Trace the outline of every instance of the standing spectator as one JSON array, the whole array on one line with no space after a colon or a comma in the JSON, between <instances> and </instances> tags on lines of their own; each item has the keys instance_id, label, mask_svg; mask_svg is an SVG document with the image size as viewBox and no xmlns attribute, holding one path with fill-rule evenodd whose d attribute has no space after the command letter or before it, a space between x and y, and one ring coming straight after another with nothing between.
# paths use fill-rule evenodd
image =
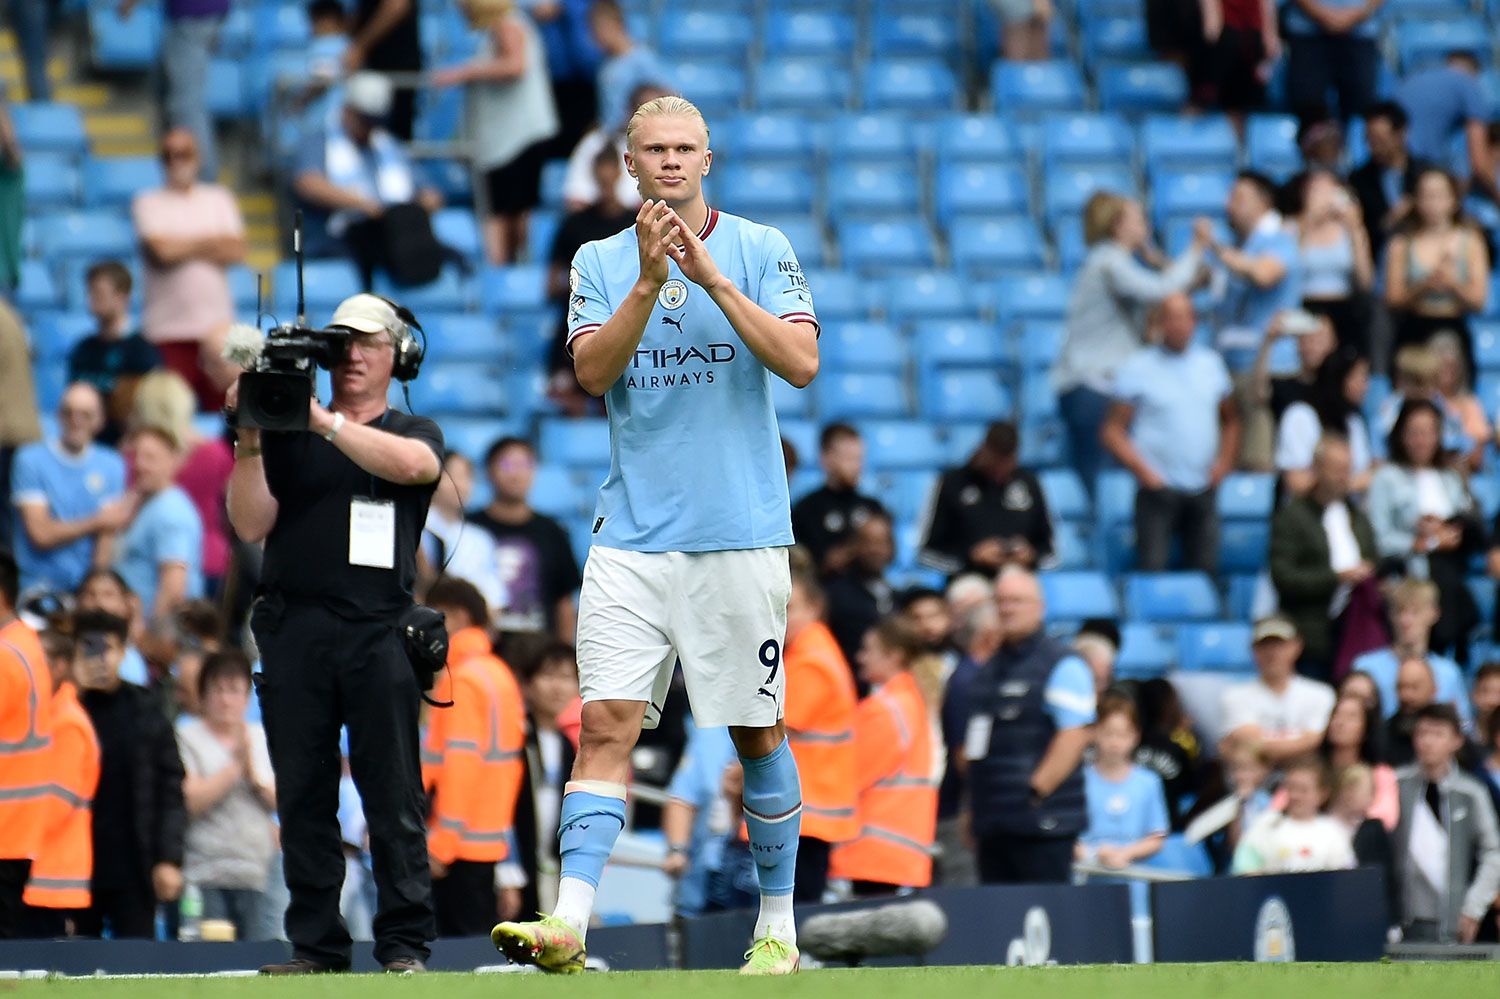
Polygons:
<instances>
[{"instance_id":1,"label":"standing spectator","mask_svg":"<svg viewBox=\"0 0 1500 999\"><path fill-rule=\"evenodd\" d=\"M354 4L350 43L344 55L344 68L351 74L363 69L384 73L416 74L421 71L423 51L420 37L418 4L413 0L357 0ZM412 140L417 91L409 84L395 89L389 112L388 126L390 133L403 142Z\"/></svg>"},{"instance_id":2,"label":"standing spectator","mask_svg":"<svg viewBox=\"0 0 1500 999\"><path fill-rule=\"evenodd\" d=\"M7 748L5 768L0 770L0 939L15 938L21 927L23 893L32 864L40 850L51 806L46 788L53 780L47 769L51 760L51 702L44 649L35 632L16 615L19 586L19 569L8 551L0 547L0 739Z\"/></svg>"},{"instance_id":3,"label":"standing spectator","mask_svg":"<svg viewBox=\"0 0 1500 999\"><path fill-rule=\"evenodd\" d=\"M1339 118L1346 120L1361 114L1375 98L1380 55L1377 44L1381 27L1376 16L1384 0L1295 0L1285 7L1284 32L1289 53L1286 102L1294 111L1323 106L1329 89L1337 92Z\"/></svg>"},{"instance_id":4,"label":"standing spectator","mask_svg":"<svg viewBox=\"0 0 1500 999\"><path fill-rule=\"evenodd\" d=\"M145 263L144 334L160 351L164 363L194 386L201 409L216 410L223 404L223 394L204 371L203 341L230 324L234 314L225 268L245 259L244 225L235 197L219 184L200 181L198 141L189 129L178 127L168 131L160 144L167 180L165 187L136 194L131 210Z\"/></svg>"},{"instance_id":5,"label":"standing spectator","mask_svg":"<svg viewBox=\"0 0 1500 999\"><path fill-rule=\"evenodd\" d=\"M1277 426L1275 444L1275 467L1281 475L1281 484L1291 495L1300 495L1310 489L1315 477L1313 462L1318 443L1327 435L1341 436L1348 443L1351 475L1350 493L1362 495L1369 486L1372 476L1373 451L1369 431L1361 409L1369 384L1370 364L1355 348L1345 346L1338 349L1325 360L1319 371L1307 401L1294 403L1287 408Z\"/></svg>"},{"instance_id":6,"label":"standing spectator","mask_svg":"<svg viewBox=\"0 0 1500 999\"><path fill-rule=\"evenodd\" d=\"M1402 893L1401 924L1405 941L1474 942L1482 920L1500 893L1500 836L1490 796L1480 782L1459 770L1454 760L1464 741L1457 717L1449 705L1433 705L1419 713L1414 740L1418 762L1397 774L1402 814L1393 839L1397 873Z\"/></svg>"},{"instance_id":7,"label":"standing spectator","mask_svg":"<svg viewBox=\"0 0 1500 999\"><path fill-rule=\"evenodd\" d=\"M1463 216L1460 192L1454 177L1443 171L1429 167L1417 179L1412 210L1404 227L1388 242L1385 265L1386 303L1396 317L1395 347L1426 342L1433 334L1447 330L1460 336L1469 370L1474 371L1472 338L1468 316L1483 309L1488 296L1490 267L1482 235Z\"/></svg>"},{"instance_id":8,"label":"standing spectator","mask_svg":"<svg viewBox=\"0 0 1500 999\"><path fill-rule=\"evenodd\" d=\"M1293 322L1290 329L1286 320L1297 312L1287 312L1277 317L1268 329L1259 349L1252 373L1253 391L1252 401L1258 406L1269 405L1273 426L1279 423L1285 412L1293 403L1310 401L1317 373L1323 362L1337 348L1338 343L1332 322L1325 316L1312 317L1312 323ZM1287 335L1295 338L1299 364L1297 371L1290 374L1270 375L1271 351L1277 341Z\"/></svg>"},{"instance_id":9,"label":"standing spectator","mask_svg":"<svg viewBox=\"0 0 1500 999\"><path fill-rule=\"evenodd\" d=\"M1466 144L1468 173L1480 192L1492 200L1500 200L1496 185L1496 165L1490 152L1487 133L1490 101L1479 78L1482 66L1474 53L1462 50L1449 52L1442 63L1412 74L1402 82L1396 94L1396 100L1406 111L1412 124L1409 145L1412 156L1438 167L1452 166L1450 152L1453 140L1461 134Z\"/></svg>"},{"instance_id":10,"label":"standing spectator","mask_svg":"<svg viewBox=\"0 0 1500 999\"><path fill-rule=\"evenodd\" d=\"M555 904L560 867L557 835L562 797L575 758L579 686L576 657L572 646L554 642L544 644L539 653L518 663L526 709L526 767L515 820L517 846L528 881L523 891L522 912L547 911ZM560 728L565 714L572 714L572 737Z\"/></svg>"},{"instance_id":11,"label":"standing spectator","mask_svg":"<svg viewBox=\"0 0 1500 999\"><path fill-rule=\"evenodd\" d=\"M988 0L1001 20L1001 57L1008 62L1041 61L1049 59L1051 50L1050 27L1055 10L1051 0Z\"/></svg>"},{"instance_id":12,"label":"standing spectator","mask_svg":"<svg viewBox=\"0 0 1500 999\"><path fill-rule=\"evenodd\" d=\"M1431 638L1440 617L1440 595L1438 587L1429 579L1407 578L1389 588L1386 594L1393 639L1390 647L1365 653L1354 660L1351 668L1368 676L1376 690L1383 718L1390 718L1397 710L1397 675L1400 664L1410 659L1418 659L1427 663L1433 675L1437 702L1453 705L1467 725L1471 719L1462 670L1457 662L1431 651Z\"/></svg>"},{"instance_id":13,"label":"standing spectator","mask_svg":"<svg viewBox=\"0 0 1500 999\"><path fill-rule=\"evenodd\" d=\"M426 583L444 576L463 580L476 587L488 607L498 608L504 605L505 595L494 540L487 531L475 529L465 530L465 510L472 491L474 470L472 462L460 452L450 450L443 460L443 472L432 498L419 551Z\"/></svg>"},{"instance_id":14,"label":"standing spectator","mask_svg":"<svg viewBox=\"0 0 1500 999\"><path fill-rule=\"evenodd\" d=\"M1473 383L1463 343L1455 332L1441 330L1428 340L1428 349L1437 357L1436 399L1443 417L1443 448L1460 452L1470 471L1478 471L1483 465L1486 448L1493 434L1491 424L1482 404L1472 387Z\"/></svg>"},{"instance_id":15,"label":"standing spectator","mask_svg":"<svg viewBox=\"0 0 1500 999\"><path fill-rule=\"evenodd\" d=\"M1160 304L1168 295L1188 290L1200 274L1206 233L1197 231L1189 248L1160 273L1142 264L1136 257L1148 246L1149 229L1141 202L1104 191L1092 195L1084 210L1084 238L1090 248L1069 298L1063 345L1050 377L1068 430L1072 460L1091 495L1107 455L1097 436L1110 402L1118 368L1139 349L1146 335L1147 310Z\"/></svg>"},{"instance_id":16,"label":"standing spectator","mask_svg":"<svg viewBox=\"0 0 1500 999\"><path fill-rule=\"evenodd\" d=\"M1408 143L1410 120L1401 103L1385 100L1370 106L1365 113L1365 136L1370 158L1350 173L1349 182L1360 202L1362 216L1373 255L1382 254L1388 239L1406 219L1412 207L1412 199L1418 177L1430 164L1413 156Z\"/></svg>"},{"instance_id":17,"label":"standing spectator","mask_svg":"<svg viewBox=\"0 0 1500 999\"><path fill-rule=\"evenodd\" d=\"M80 700L98 736L101 770L92 810L92 843L94 859L91 908L77 919L79 936L99 937L106 927L113 939L151 939L154 935L157 903L176 903L183 886L184 837L188 819L183 795L184 771L173 731L152 692L121 680L119 673L128 627L125 619L102 612L81 612L75 619L74 679L80 690Z\"/></svg>"},{"instance_id":18,"label":"standing spectator","mask_svg":"<svg viewBox=\"0 0 1500 999\"><path fill-rule=\"evenodd\" d=\"M118 671L121 681L145 687L151 682L147 664L135 642L144 632L139 598L134 594L122 576L111 567L90 569L75 593L75 604L77 612L98 611L120 617L128 622L126 645Z\"/></svg>"},{"instance_id":19,"label":"standing spectator","mask_svg":"<svg viewBox=\"0 0 1500 999\"><path fill-rule=\"evenodd\" d=\"M999 422L990 425L983 441L966 465L945 472L927 509L919 562L953 576L970 571L992 577L1009 564L1032 570L1053 552L1053 530L1044 495L1035 474L1018 464L1019 436L1013 423Z\"/></svg>"},{"instance_id":20,"label":"standing spectator","mask_svg":"<svg viewBox=\"0 0 1500 999\"><path fill-rule=\"evenodd\" d=\"M142 612L148 621L166 618L181 601L203 596L202 551L202 525L189 497L173 482L181 462L175 441L166 431L146 426L132 433L127 442L132 449L135 478L134 489L140 504L132 521L121 535L114 558L115 567L141 601Z\"/></svg>"},{"instance_id":21,"label":"standing spectator","mask_svg":"<svg viewBox=\"0 0 1500 999\"><path fill-rule=\"evenodd\" d=\"M1162 676L1141 682L1136 699L1140 707L1141 730L1140 743L1132 756L1136 763L1153 772L1161 779L1172 829L1177 832L1185 827L1187 810L1202 790L1203 749L1174 686Z\"/></svg>"},{"instance_id":22,"label":"standing spectator","mask_svg":"<svg viewBox=\"0 0 1500 999\"><path fill-rule=\"evenodd\" d=\"M1184 565L1212 575L1217 571L1218 551L1217 486L1233 468L1240 441L1241 417L1233 401L1229 373L1216 351L1193 342L1197 318L1188 295L1179 292L1162 301L1158 315L1161 344L1142 348L1119 369L1113 402L1100 433L1101 442L1137 479L1135 518L1138 569L1149 572L1166 570L1173 537L1181 538Z\"/></svg>"},{"instance_id":23,"label":"standing spectator","mask_svg":"<svg viewBox=\"0 0 1500 999\"><path fill-rule=\"evenodd\" d=\"M1246 113L1261 109L1265 103L1265 87L1274 64L1280 60L1282 46L1277 27L1277 9L1273 0L1201 0L1202 38L1195 40L1188 62L1190 78L1190 104L1197 109L1225 111L1237 133L1243 138Z\"/></svg>"},{"instance_id":24,"label":"standing spectator","mask_svg":"<svg viewBox=\"0 0 1500 999\"><path fill-rule=\"evenodd\" d=\"M998 650L1001 642L1000 622L991 587L987 583L984 601L968 606L959 613L954 639L964 653L944 689L940 718L946 766L939 789L937 839L934 878L940 886L971 887L978 883L978 870L969 834L970 820L969 798L963 749L972 686L983 667Z\"/></svg>"},{"instance_id":25,"label":"standing spectator","mask_svg":"<svg viewBox=\"0 0 1500 999\"><path fill-rule=\"evenodd\" d=\"M52 6L49 0L9 0L6 6L9 21L13 27L23 66L27 97L30 102L51 101L51 91L47 68L49 37Z\"/></svg>"},{"instance_id":26,"label":"standing spectator","mask_svg":"<svg viewBox=\"0 0 1500 999\"><path fill-rule=\"evenodd\" d=\"M819 573L825 577L841 573L855 560L855 534L861 525L884 509L877 499L859 493L859 485L864 471L865 445L858 431L846 423L831 423L821 433L819 458L825 477L824 486L798 500L793 508L792 521L796 543L805 547L812 557Z\"/></svg>"},{"instance_id":27,"label":"standing spectator","mask_svg":"<svg viewBox=\"0 0 1500 999\"><path fill-rule=\"evenodd\" d=\"M1287 800L1284 809L1271 809L1255 820L1241 838L1233 857L1233 874L1278 874L1347 869L1356 865L1350 834L1338 821L1322 812L1331 793L1331 779L1325 764L1315 756L1305 755L1288 762L1281 784Z\"/></svg>"},{"instance_id":28,"label":"standing spectator","mask_svg":"<svg viewBox=\"0 0 1500 999\"><path fill-rule=\"evenodd\" d=\"M1436 703L1436 686L1434 670L1423 658L1409 657L1402 661L1397 671L1395 692L1396 710L1386 723L1386 759L1391 765L1399 768L1412 763L1415 758L1414 741L1418 718L1422 711Z\"/></svg>"},{"instance_id":29,"label":"standing spectator","mask_svg":"<svg viewBox=\"0 0 1500 999\"><path fill-rule=\"evenodd\" d=\"M1335 702L1335 692L1326 684L1297 675L1294 668L1303 646L1291 619L1275 615L1258 621L1252 633L1252 649L1259 677L1253 682L1226 688L1220 705L1225 742L1246 740L1259 744L1273 765L1280 765L1316 750L1321 743Z\"/></svg>"},{"instance_id":30,"label":"standing spectator","mask_svg":"<svg viewBox=\"0 0 1500 999\"><path fill-rule=\"evenodd\" d=\"M1048 636L1043 629L1045 606L1038 578L1022 569L1008 569L997 579L996 593L1003 643L972 683L963 739L980 876L982 883L1066 883L1070 880L1074 839L1088 824L1081 764L1095 718L1094 683L1088 667L1064 645Z\"/></svg>"},{"instance_id":31,"label":"standing spectator","mask_svg":"<svg viewBox=\"0 0 1500 999\"><path fill-rule=\"evenodd\" d=\"M537 24L545 47L554 103L557 109L561 125L548 158L564 157L589 129L594 120L598 104L596 80L600 54L591 37L588 25L589 0L527 0L521 5Z\"/></svg>"},{"instance_id":32,"label":"standing spectator","mask_svg":"<svg viewBox=\"0 0 1500 999\"><path fill-rule=\"evenodd\" d=\"M864 634L882 619L890 615L895 606L895 593L885 575L896 555L892 523L888 514L882 510L869 515L852 534L853 561L844 571L826 580L828 625L846 659L853 660L861 646Z\"/></svg>"},{"instance_id":33,"label":"standing spectator","mask_svg":"<svg viewBox=\"0 0 1500 999\"><path fill-rule=\"evenodd\" d=\"M202 717L187 717L175 728L178 748L186 776L182 790L188 814L184 879L203 893L203 919L226 919L235 925L237 940L267 939L281 928L262 926L259 917L274 849L272 819L275 808L275 784L264 730L259 723L244 720L251 693L251 665L239 649L227 649L208 656L197 679Z\"/></svg>"},{"instance_id":34,"label":"standing spectator","mask_svg":"<svg viewBox=\"0 0 1500 999\"><path fill-rule=\"evenodd\" d=\"M1339 774L1352 767L1363 766L1370 772L1371 792L1365 811L1365 817L1377 819L1389 830L1394 830L1399 816L1399 804L1395 772L1384 760L1384 723L1379 711L1370 708L1356 697L1340 696L1333 708L1319 753L1332 773Z\"/></svg>"},{"instance_id":35,"label":"standing spectator","mask_svg":"<svg viewBox=\"0 0 1500 999\"><path fill-rule=\"evenodd\" d=\"M1304 644L1303 659L1310 672L1325 673L1336 651L1335 631L1353 588L1373 578L1378 555L1374 531L1365 513L1350 500L1351 470L1350 446L1341 436L1325 435L1315 448L1312 466L1313 485L1304 492L1289 499L1272 517L1268 565L1282 612L1292 621Z\"/></svg>"},{"instance_id":36,"label":"standing spectator","mask_svg":"<svg viewBox=\"0 0 1500 999\"><path fill-rule=\"evenodd\" d=\"M600 199L600 178L596 177L594 165L601 154L611 152L616 164L623 164L627 149L626 132L629 120L637 108L660 97L671 96L671 92L655 82L639 84L631 91L625 117L618 122L600 123L583 135L570 151L563 182L563 204L570 212L586 208ZM633 211L640 201L637 179L622 168L613 180L617 201Z\"/></svg>"},{"instance_id":37,"label":"standing spectator","mask_svg":"<svg viewBox=\"0 0 1500 999\"><path fill-rule=\"evenodd\" d=\"M59 405L58 420L61 432L57 440L24 445L16 454L11 473L11 499L17 514L15 555L20 567L23 588L41 584L70 591L77 587L91 567L109 564L117 532L130 523L134 510L125 494L125 466L116 452L94 442L104 423L103 402L98 392L88 384L76 383L67 388Z\"/></svg>"},{"instance_id":38,"label":"standing spectator","mask_svg":"<svg viewBox=\"0 0 1500 999\"><path fill-rule=\"evenodd\" d=\"M548 77L545 48L532 19L517 10L513 0L463 0L462 6L472 28L480 34L479 48L474 60L433 74L432 87L466 86L464 135L470 147L472 167L484 172L486 189L484 231L486 259L492 264L510 264L526 244L528 214L540 201L540 178L547 151L560 126Z\"/></svg>"},{"instance_id":39,"label":"standing spectator","mask_svg":"<svg viewBox=\"0 0 1500 999\"><path fill-rule=\"evenodd\" d=\"M1094 761L1084 769L1089 822L1075 845L1075 859L1113 869L1123 869L1153 856L1162 849L1170 824L1162 780L1156 773L1132 762L1141 735L1134 703L1122 695L1105 695L1099 702Z\"/></svg>"},{"instance_id":40,"label":"standing spectator","mask_svg":"<svg viewBox=\"0 0 1500 999\"><path fill-rule=\"evenodd\" d=\"M129 270L120 261L108 260L92 265L86 273L89 311L97 323L96 331L74 345L68 356L68 382L86 381L97 389L105 401L106 423L98 438L103 444L114 445L122 435L140 377L161 365L161 353L138 331L130 332L130 295L133 281Z\"/></svg>"},{"instance_id":41,"label":"standing spectator","mask_svg":"<svg viewBox=\"0 0 1500 999\"><path fill-rule=\"evenodd\" d=\"M470 516L470 522L489 532L496 544L496 561L505 595L497 610L500 631L549 631L562 641L572 640L576 615L575 594L581 584L580 572L567 533L554 519L533 510L527 503L536 472L536 451L523 439L508 437L495 442L486 455L486 471L493 490L493 500L483 510Z\"/></svg>"},{"instance_id":42,"label":"standing spectator","mask_svg":"<svg viewBox=\"0 0 1500 999\"><path fill-rule=\"evenodd\" d=\"M889 894L902 887L925 887L931 883L933 846L936 831L937 789L932 778L934 748L928 723L928 708L911 667L923 651L922 639L900 619L889 619L867 633L859 657L861 679L870 686L872 693L861 701L853 717L855 771L853 785L857 792L857 837L832 849L828 869L829 877L852 881L855 895Z\"/></svg>"},{"instance_id":43,"label":"standing spectator","mask_svg":"<svg viewBox=\"0 0 1500 999\"><path fill-rule=\"evenodd\" d=\"M218 175L214 129L207 102L208 71L219 30L230 8L230 0L166 0L166 21L161 43L161 63L164 79L164 119L168 128L185 130L192 135L201 157L193 163L194 174L212 182ZM122 0L118 9L121 18L128 17L140 0Z\"/></svg>"},{"instance_id":44,"label":"standing spectator","mask_svg":"<svg viewBox=\"0 0 1500 999\"><path fill-rule=\"evenodd\" d=\"M11 501L10 497L11 465L17 449L40 438L41 432L31 370L30 350L25 329L18 315L6 300L4 295L0 295L0 501L0 546L9 545L11 538Z\"/></svg>"},{"instance_id":45,"label":"standing spectator","mask_svg":"<svg viewBox=\"0 0 1500 999\"><path fill-rule=\"evenodd\" d=\"M1373 258L1358 204L1334 173L1321 167L1304 172L1298 185L1298 213L1295 222L1299 235L1303 307L1313 314L1330 318L1340 344L1352 346L1367 356L1370 348L1366 296L1374 281Z\"/></svg>"},{"instance_id":46,"label":"standing spectator","mask_svg":"<svg viewBox=\"0 0 1500 999\"><path fill-rule=\"evenodd\" d=\"M588 21L592 37L604 56L597 77L598 100L597 121L604 126L627 121L627 99L635 88L647 82L670 86L672 78L669 68L652 49L635 41L631 36L620 4L614 0L596 0L589 8Z\"/></svg>"}]
</instances>

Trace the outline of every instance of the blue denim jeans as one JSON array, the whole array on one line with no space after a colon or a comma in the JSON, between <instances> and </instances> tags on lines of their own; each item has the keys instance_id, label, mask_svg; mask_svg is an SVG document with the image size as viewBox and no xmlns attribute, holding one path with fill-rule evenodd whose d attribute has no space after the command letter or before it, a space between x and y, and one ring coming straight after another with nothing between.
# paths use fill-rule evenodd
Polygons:
<instances>
[{"instance_id":1,"label":"blue denim jeans","mask_svg":"<svg viewBox=\"0 0 1500 999\"><path fill-rule=\"evenodd\" d=\"M1103 469L1111 466L1114 462L1099 440L1099 432L1111 402L1110 397L1085 386L1080 385L1061 394L1058 399L1059 411L1068 433L1072 462L1090 496L1095 492L1097 475Z\"/></svg>"},{"instance_id":2,"label":"blue denim jeans","mask_svg":"<svg viewBox=\"0 0 1500 999\"><path fill-rule=\"evenodd\" d=\"M217 178L217 166L213 125L206 104L206 80L213 44L223 20L222 16L171 18L165 24L161 53L165 90L165 115L168 126L186 128L194 134L200 152L201 176L209 181Z\"/></svg>"}]
</instances>

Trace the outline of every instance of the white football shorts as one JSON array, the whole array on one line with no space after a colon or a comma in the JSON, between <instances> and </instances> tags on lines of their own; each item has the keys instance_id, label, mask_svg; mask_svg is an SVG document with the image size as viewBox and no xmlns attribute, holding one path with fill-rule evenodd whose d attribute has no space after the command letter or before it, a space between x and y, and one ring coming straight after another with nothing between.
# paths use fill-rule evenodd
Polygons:
<instances>
[{"instance_id":1,"label":"white football shorts","mask_svg":"<svg viewBox=\"0 0 1500 999\"><path fill-rule=\"evenodd\" d=\"M591 549L584 569L576 633L582 701L623 700L648 702L644 728L657 726L676 662L680 659L695 724L701 727L727 726L771 727L783 716L785 672L781 661L790 588L788 553L784 547L724 551L646 553L596 546Z\"/></svg>"}]
</instances>

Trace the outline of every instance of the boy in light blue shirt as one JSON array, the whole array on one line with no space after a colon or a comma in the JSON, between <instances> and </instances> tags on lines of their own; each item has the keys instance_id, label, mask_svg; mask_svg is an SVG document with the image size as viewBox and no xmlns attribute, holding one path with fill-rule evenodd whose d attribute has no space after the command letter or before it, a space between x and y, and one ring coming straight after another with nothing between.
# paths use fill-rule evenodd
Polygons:
<instances>
[{"instance_id":1,"label":"boy in light blue shirt","mask_svg":"<svg viewBox=\"0 0 1500 999\"><path fill-rule=\"evenodd\" d=\"M1084 770L1089 823L1074 849L1078 859L1121 870L1160 852L1170 828L1163 783L1157 774L1134 763L1132 757L1140 737L1135 706L1126 696L1108 695L1100 699L1095 734L1095 761Z\"/></svg>"},{"instance_id":2,"label":"boy in light blue shirt","mask_svg":"<svg viewBox=\"0 0 1500 999\"><path fill-rule=\"evenodd\" d=\"M1388 719L1398 712L1397 677L1401 662L1413 658L1423 659L1431 670L1435 684L1434 702L1454 705L1467 732L1473 724L1473 714L1462 670L1455 661L1431 652L1429 646L1430 635L1441 614L1436 586L1428 580L1407 579L1393 587L1387 597L1393 636L1392 646L1363 654L1353 661L1350 669L1368 674L1374 682L1381 701L1382 716Z\"/></svg>"},{"instance_id":3,"label":"boy in light blue shirt","mask_svg":"<svg viewBox=\"0 0 1500 999\"><path fill-rule=\"evenodd\" d=\"M120 538L115 555L115 568L139 597L147 620L164 619L182 600L200 597L203 593L201 520L189 497L173 483L180 462L174 441L163 432L150 427L137 430L130 438L134 450L135 486L143 499L138 514Z\"/></svg>"},{"instance_id":4,"label":"boy in light blue shirt","mask_svg":"<svg viewBox=\"0 0 1500 999\"><path fill-rule=\"evenodd\" d=\"M728 805L722 790L724 770L735 758L735 750L727 729L693 727L677 769L667 789L670 800L664 813L663 828L668 838L669 855L665 871L676 879L675 910L680 916L694 916L703 913L707 900L709 875L718 868L726 835L733 833ZM678 810L692 814L691 830L686 842L673 839L680 834L671 815Z\"/></svg>"}]
</instances>

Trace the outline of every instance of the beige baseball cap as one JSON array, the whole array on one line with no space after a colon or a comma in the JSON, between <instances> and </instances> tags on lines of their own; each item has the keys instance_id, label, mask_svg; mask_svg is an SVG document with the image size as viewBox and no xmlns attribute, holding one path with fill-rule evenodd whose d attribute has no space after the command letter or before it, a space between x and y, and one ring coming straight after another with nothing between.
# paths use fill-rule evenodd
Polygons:
<instances>
[{"instance_id":1,"label":"beige baseball cap","mask_svg":"<svg viewBox=\"0 0 1500 999\"><path fill-rule=\"evenodd\" d=\"M366 334L390 333L394 337L398 337L405 325L389 302L375 294L361 293L345 299L337 308L328 325L332 327L343 327Z\"/></svg>"},{"instance_id":2,"label":"beige baseball cap","mask_svg":"<svg viewBox=\"0 0 1500 999\"><path fill-rule=\"evenodd\" d=\"M1274 614L1261 619L1255 624L1252 634L1252 644L1258 644L1263 641L1270 640L1280 640L1287 641L1294 640L1299 637L1295 624L1286 616L1279 614Z\"/></svg>"}]
</instances>

